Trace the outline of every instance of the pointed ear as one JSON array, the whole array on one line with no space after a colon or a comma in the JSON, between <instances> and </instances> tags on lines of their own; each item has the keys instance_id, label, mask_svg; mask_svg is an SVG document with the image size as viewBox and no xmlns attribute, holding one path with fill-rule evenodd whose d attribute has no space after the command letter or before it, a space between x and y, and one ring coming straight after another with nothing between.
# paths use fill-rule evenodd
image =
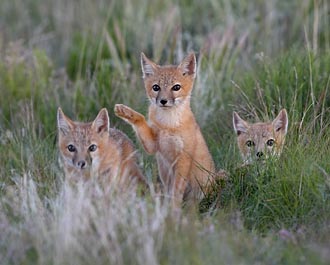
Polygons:
<instances>
[{"instance_id":1,"label":"pointed ear","mask_svg":"<svg viewBox=\"0 0 330 265\"><path fill-rule=\"evenodd\" d=\"M191 53L187 55L179 65L178 68L182 70L184 76L185 75L193 75L194 78L196 74L196 58L194 53L192 51Z\"/></svg>"},{"instance_id":2,"label":"pointed ear","mask_svg":"<svg viewBox=\"0 0 330 265\"><path fill-rule=\"evenodd\" d=\"M109 116L106 108L102 108L95 119L92 124L92 128L98 133L104 132L108 132L109 130L110 125Z\"/></svg>"},{"instance_id":3,"label":"pointed ear","mask_svg":"<svg viewBox=\"0 0 330 265\"><path fill-rule=\"evenodd\" d=\"M279 132L280 131L285 135L287 133L288 123L288 117L286 109L282 109L279 113L277 117L274 119L272 123L274 128L275 132Z\"/></svg>"},{"instance_id":4,"label":"pointed ear","mask_svg":"<svg viewBox=\"0 0 330 265\"><path fill-rule=\"evenodd\" d=\"M59 106L57 113L57 125L59 132L63 133L65 135L69 133L72 129L73 128L73 124L72 120L71 120L67 117L65 115Z\"/></svg>"},{"instance_id":5,"label":"pointed ear","mask_svg":"<svg viewBox=\"0 0 330 265\"><path fill-rule=\"evenodd\" d=\"M233 112L233 127L236 134L239 135L242 133L246 133L248 129L249 125L246 121L245 121L235 112Z\"/></svg>"},{"instance_id":6,"label":"pointed ear","mask_svg":"<svg viewBox=\"0 0 330 265\"><path fill-rule=\"evenodd\" d=\"M141 65L143 76L143 78L150 76L155 74L155 70L157 69L157 64L156 64L146 57L144 53L141 53Z\"/></svg>"}]
</instances>

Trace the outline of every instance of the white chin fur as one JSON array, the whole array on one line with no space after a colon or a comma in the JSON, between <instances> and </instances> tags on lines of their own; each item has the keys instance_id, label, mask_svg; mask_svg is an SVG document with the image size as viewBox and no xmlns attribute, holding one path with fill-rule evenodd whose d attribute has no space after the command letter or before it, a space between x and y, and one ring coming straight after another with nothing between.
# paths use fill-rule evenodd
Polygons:
<instances>
[{"instance_id":1,"label":"white chin fur","mask_svg":"<svg viewBox=\"0 0 330 265\"><path fill-rule=\"evenodd\" d=\"M156 118L158 122L165 126L170 127L177 127L181 125L182 119L182 114L185 110L187 108L186 103L187 101L176 99L175 104L170 107L161 107L157 106L156 109Z\"/></svg>"}]
</instances>

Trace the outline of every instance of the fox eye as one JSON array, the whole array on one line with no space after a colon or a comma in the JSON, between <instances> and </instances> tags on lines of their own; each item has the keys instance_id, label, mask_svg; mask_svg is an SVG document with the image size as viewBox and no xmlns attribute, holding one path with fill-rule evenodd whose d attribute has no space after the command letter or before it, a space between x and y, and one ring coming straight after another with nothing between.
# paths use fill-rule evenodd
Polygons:
<instances>
[{"instance_id":1,"label":"fox eye","mask_svg":"<svg viewBox=\"0 0 330 265\"><path fill-rule=\"evenodd\" d=\"M253 141L249 140L246 142L246 144L249 148L250 147L254 146L255 144Z\"/></svg>"},{"instance_id":2,"label":"fox eye","mask_svg":"<svg viewBox=\"0 0 330 265\"><path fill-rule=\"evenodd\" d=\"M74 146L71 144L67 146L68 151L71 152L75 152L76 150L75 146Z\"/></svg>"},{"instance_id":3,"label":"fox eye","mask_svg":"<svg viewBox=\"0 0 330 265\"><path fill-rule=\"evenodd\" d=\"M269 139L266 143L268 146L273 146L275 141L273 139Z\"/></svg>"},{"instance_id":4,"label":"fox eye","mask_svg":"<svg viewBox=\"0 0 330 265\"><path fill-rule=\"evenodd\" d=\"M160 90L160 86L156 84L152 86L153 91L157 92L158 91Z\"/></svg>"},{"instance_id":5,"label":"fox eye","mask_svg":"<svg viewBox=\"0 0 330 265\"><path fill-rule=\"evenodd\" d=\"M174 91L179 91L181 89L181 85L177 84L173 86L172 89Z\"/></svg>"},{"instance_id":6,"label":"fox eye","mask_svg":"<svg viewBox=\"0 0 330 265\"><path fill-rule=\"evenodd\" d=\"M88 150L91 152L92 152L96 151L97 147L95 144L93 144L89 146Z\"/></svg>"}]
</instances>

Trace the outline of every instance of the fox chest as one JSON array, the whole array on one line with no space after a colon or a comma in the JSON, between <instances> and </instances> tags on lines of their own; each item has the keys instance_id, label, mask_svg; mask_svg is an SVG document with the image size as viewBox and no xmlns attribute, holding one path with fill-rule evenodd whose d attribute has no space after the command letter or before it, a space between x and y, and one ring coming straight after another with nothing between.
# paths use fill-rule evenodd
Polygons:
<instances>
[{"instance_id":1,"label":"fox chest","mask_svg":"<svg viewBox=\"0 0 330 265\"><path fill-rule=\"evenodd\" d=\"M184 149L185 144L182 136L169 133L165 132L161 132L160 134L159 132L158 143L158 151L162 156L164 158L169 161L175 161L182 153Z\"/></svg>"}]
</instances>

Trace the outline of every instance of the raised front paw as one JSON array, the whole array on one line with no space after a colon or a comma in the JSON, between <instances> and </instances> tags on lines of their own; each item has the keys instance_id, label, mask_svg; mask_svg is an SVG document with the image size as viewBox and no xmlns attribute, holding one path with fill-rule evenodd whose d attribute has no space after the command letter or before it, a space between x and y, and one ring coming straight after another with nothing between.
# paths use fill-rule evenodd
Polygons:
<instances>
[{"instance_id":1,"label":"raised front paw","mask_svg":"<svg viewBox=\"0 0 330 265\"><path fill-rule=\"evenodd\" d=\"M116 104L114 108L115 115L121 118L130 123L135 124L144 120L145 119L143 115L126 106L127 105L120 104Z\"/></svg>"}]
</instances>

